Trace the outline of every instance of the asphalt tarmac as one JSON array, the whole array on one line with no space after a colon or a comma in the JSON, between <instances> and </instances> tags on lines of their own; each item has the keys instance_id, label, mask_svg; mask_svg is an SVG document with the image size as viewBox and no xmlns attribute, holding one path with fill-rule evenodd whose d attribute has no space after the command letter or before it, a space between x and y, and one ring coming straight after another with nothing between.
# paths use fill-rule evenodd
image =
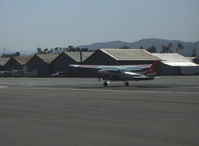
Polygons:
<instances>
[{"instance_id":1,"label":"asphalt tarmac","mask_svg":"<svg viewBox=\"0 0 199 146\"><path fill-rule=\"evenodd\" d=\"M161 77L151 81L131 82L129 87L124 87L123 82L115 82L106 88L102 86L103 82L99 82L94 78L0 78L0 146L80 146L129 146L133 145L146 146L152 145L163 146L199 146L199 76L171 76L169 77Z\"/></svg>"}]
</instances>

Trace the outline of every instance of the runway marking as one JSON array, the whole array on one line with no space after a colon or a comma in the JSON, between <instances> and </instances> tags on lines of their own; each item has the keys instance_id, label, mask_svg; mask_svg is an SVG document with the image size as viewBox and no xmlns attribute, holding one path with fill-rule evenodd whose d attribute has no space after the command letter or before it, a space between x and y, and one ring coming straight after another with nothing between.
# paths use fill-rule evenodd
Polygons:
<instances>
[{"instance_id":1,"label":"runway marking","mask_svg":"<svg viewBox=\"0 0 199 146\"><path fill-rule=\"evenodd\" d=\"M80 91L97 92L104 92L121 93L141 93L158 94L199 94L199 92L193 92L181 91L183 92L179 91L160 91L142 90L137 91L133 90L123 90L117 89L113 90L109 89L94 89L78 88L61 88L45 87L23 87L25 88L16 87L10 87L8 88L17 89L22 89L24 90L26 88L28 89L28 88L32 90L55 90L60 91L60 90L64 91L62 90L73 91ZM5 88L7 88L6 85Z\"/></svg>"},{"instance_id":2,"label":"runway marking","mask_svg":"<svg viewBox=\"0 0 199 146\"><path fill-rule=\"evenodd\" d=\"M0 86L0 88L7 88L7 86Z\"/></svg>"},{"instance_id":3,"label":"runway marking","mask_svg":"<svg viewBox=\"0 0 199 146\"><path fill-rule=\"evenodd\" d=\"M171 94L175 93L182 94L180 93L191 94L199 94L199 92L184 92L186 91L181 92L177 91L178 92L170 91L154 91L144 90L140 91L142 90L138 91L122 90L112 90L106 89L108 90L98 89L85 89L71 88L69 89L68 87L68 90L79 91L84 91L99 92L118 92L122 93L120 92L125 93L146 93L159 94L163 94L167 93Z\"/></svg>"}]
</instances>

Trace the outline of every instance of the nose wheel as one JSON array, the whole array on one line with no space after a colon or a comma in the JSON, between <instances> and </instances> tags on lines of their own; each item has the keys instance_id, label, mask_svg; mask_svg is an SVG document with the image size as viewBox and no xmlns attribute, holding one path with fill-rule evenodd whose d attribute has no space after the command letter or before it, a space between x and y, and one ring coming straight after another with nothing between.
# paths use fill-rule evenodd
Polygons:
<instances>
[{"instance_id":1,"label":"nose wheel","mask_svg":"<svg viewBox=\"0 0 199 146\"><path fill-rule=\"evenodd\" d=\"M125 82L125 86L128 87L129 86L129 82Z\"/></svg>"},{"instance_id":2,"label":"nose wheel","mask_svg":"<svg viewBox=\"0 0 199 146\"><path fill-rule=\"evenodd\" d=\"M110 83L110 81L106 81L103 83L104 87L107 87Z\"/></svg>"}]
</instances>

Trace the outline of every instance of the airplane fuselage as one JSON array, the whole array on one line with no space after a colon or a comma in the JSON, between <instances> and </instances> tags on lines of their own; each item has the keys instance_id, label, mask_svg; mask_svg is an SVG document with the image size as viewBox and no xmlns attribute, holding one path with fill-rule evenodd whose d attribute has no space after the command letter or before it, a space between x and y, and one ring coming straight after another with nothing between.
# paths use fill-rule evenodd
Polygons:
<instances>
[{"instance_id":1,"label":"airplane fuselage","mask_svg":"<svg viewBox=\"0 0 199 146\"><path fill-rule=\"evenodd\" d=\"M131 81L135 80L133 81L144 80L151 80L155 78L152 76L148 76L144 75L143 76L141 72L137 73L132 72L128 71L114 70L100 70L98 71L99 75L99 78L102 78L103 80L110 81L129 81L133 80Z\"/></svg>"}]
</instances>

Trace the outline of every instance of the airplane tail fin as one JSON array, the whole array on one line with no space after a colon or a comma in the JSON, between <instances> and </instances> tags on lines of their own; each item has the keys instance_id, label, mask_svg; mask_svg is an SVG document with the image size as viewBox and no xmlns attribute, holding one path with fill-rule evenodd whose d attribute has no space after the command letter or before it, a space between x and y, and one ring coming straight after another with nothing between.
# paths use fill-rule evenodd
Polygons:
<instances>
[{"instance_id":1,"label":"airplane tail fin","mask_svg":"<svg viewBox=\"0 0 199 146\"><path fill-rule=\"evenodd\" d=\"M156 75L160 65L160 61L154 61L152 65L144 74L145 75L151 76Z\"/></svg>"}]
</instances>

